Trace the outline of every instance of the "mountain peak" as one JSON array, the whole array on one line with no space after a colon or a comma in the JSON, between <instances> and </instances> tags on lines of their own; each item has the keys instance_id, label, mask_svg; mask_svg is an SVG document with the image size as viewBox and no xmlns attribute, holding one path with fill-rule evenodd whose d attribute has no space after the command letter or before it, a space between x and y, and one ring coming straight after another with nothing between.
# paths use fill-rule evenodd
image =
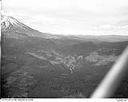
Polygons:
<instances>
[{"instance_id":1,"label":"mountain peak","mask_svg":"<svg viewBox=\"0 0 128 102\"><path fill-rule=\"evenodd\" d=\"M13 17L2 15L1 18L1 26L3 31L7 31L6 30L11 28L12 25L17 25L17 19L16 21Z\"/></svg>"},{"instance_id":2,"label":"mountain peak","mask_svg":"<svg viewBox=\"0 0 128 102\"><path fill-rule=\"evenodd\" d=\"M8 22L12 24L16 24L17 22L17 20L10 16L8 16L2 15L1 18L1 20L2 18L1 23L6 22Z\"/></svg>"},{"instance_id":3,"label":"mountain peak","mask_svg":"<svg viewBox=\"0 0 128 102\"><path fill-rule=\"evenodd\" d=\"M31 28L28 26L22 23L16 19L10 16L2 15L1 16L1 31L5 33L2 34L6 34L7 37L7 35L11 37L14 36L14 37L19 36L17 37L22 36L33 36L47 38L56 38L56 36L51 36L51 35L46 33L42 33L38 31L33 29L34 28Z\"/></svg>"},{"instance_id":4,"label":"mountain peak","mask_svg":"<svg viewBox=\"0 0 128 102\"><path fill-rule=\"evenodd\" d=\"M18 21L18 20L10 16L8 16L2 15L1 18L1 25L2 31L14 30L14 29L18 28L22 28L22 29L26 28L26 26Z\"/></svg>"}]
</instances>

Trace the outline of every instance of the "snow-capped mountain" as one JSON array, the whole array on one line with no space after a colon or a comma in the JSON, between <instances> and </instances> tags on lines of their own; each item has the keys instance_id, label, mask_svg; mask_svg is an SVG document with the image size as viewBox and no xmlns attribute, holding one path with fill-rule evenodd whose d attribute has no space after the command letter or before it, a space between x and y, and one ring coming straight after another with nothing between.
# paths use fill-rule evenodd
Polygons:
<instances>
[{"instance_id":1,"label":"snow-capped mountain","mask_svg":"<svg viewBox=\"0 0 128 102\"><path fill-rule=\"evenodd\" d=\"M30 29L29 27L20 22L16 19L10 16L8 16L2 15L1 18L1 27L3 32L6 31L11 30L15 30L20 28L21 29L25 29L23 30L27 29L26 30L29 28Z\"/></svg>"},{"instance_id":2,"label":"snow-capped mountain","mask_svg":"<svg viewBox=\"0 0 128 102\"><path fill-rule=\"evenodd\" d=\"M47 33L43 33L36 30L20 22L16 19L10 16L8 16L2 15L1 18L1 28L2 34L6 35L6 36L15 38L19 38L27 36L35 37L48 38L57 38L57 36L53 36L53 35Z\"/></svg>"}]
</instances>

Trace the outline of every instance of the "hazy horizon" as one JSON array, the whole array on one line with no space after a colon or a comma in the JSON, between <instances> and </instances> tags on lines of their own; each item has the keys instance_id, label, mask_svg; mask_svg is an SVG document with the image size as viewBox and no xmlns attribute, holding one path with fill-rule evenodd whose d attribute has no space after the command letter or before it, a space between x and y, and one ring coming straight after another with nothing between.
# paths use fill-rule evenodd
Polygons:
<instances>
[{"instance_id":1,"label":"hazy horizon","mask_svg":"<svg viewBox=\"0 0 128 102\"><path fill-rule=\"evenodd\" d=\"M30 0L3 0L2 3L2 14L4 14L15 17L17 19L27 25L33 28L42 32L45 32L53 34L72 35L128 35L128 1L126 0L38 0L34 1Z\"/></svg>"}]
</instances>

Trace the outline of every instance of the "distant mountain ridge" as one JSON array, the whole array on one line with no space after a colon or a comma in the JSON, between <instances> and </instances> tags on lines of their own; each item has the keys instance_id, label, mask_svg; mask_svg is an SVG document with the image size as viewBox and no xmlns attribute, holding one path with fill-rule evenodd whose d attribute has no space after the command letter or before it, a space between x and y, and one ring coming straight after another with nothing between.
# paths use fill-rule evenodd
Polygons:
<instances>
[{"instance_id":1,"label":"distant mountain ridge","mask_svg":"<svg viewBox=\"0 0 128 102\"><path fill-rule=\"evenodd\" d=\"M62 35L58 35L46 33L43 33L32 28L20 22L16 19L14 17L2 15L1 18L1 30L3 35L3 33L11 37L16 38L20 38L24 36L37 37L39 37L49 39L62 39L66 40L64 39L70 40L72 39L75 40L88 41L97 42L95 41L100 42L117 42L128 41L128 36L114 35L101 35L97 36L91 35L77 35L79 36L73 35L66 35L68 36Z\"/></svg>"}]
</instances>

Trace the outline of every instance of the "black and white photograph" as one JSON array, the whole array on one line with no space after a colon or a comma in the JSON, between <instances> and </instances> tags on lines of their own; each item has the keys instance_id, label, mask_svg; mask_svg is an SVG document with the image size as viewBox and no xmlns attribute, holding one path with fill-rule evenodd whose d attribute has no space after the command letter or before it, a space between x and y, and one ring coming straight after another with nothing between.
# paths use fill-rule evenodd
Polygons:
<instances>
[{"instance_id":1,"label":"black and white photograph","mask_svg":"<svg viewBox=\"0 0 128 102\"><path fill-rule=\"evenodd\" d=\"M1 56L1 98L34 98L49 99L53 98L62 99L92 99L99 98L101 99L128 98L128 0L3 0L0 1L1 11L1 31L0 38Z\"/></svg>"}]
</instances>

